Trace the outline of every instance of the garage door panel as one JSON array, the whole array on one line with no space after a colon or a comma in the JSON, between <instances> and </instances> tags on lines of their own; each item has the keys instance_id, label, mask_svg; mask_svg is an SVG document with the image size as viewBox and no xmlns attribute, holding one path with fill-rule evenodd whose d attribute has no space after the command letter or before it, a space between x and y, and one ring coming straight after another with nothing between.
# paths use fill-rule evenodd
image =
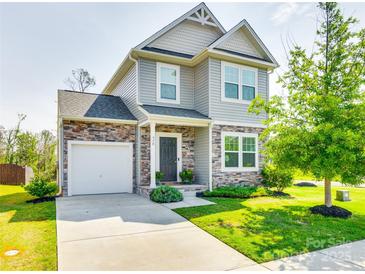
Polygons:
<instances>
[{"instance_id":1,"label":"garage door panel","mask_svg":"<svg viewBox=\"0 0 365 274\"><path fill-rule=\"evenodd\" d=\"M133 164L133 153L131 145L121 144L105 144L100 143L96 144L75 144L71 145L71 150L70 191L72 195L85 194L117 193L122 192L132 192L132 180L133 176L132 172Z\"/></svg>"}]
</instances>

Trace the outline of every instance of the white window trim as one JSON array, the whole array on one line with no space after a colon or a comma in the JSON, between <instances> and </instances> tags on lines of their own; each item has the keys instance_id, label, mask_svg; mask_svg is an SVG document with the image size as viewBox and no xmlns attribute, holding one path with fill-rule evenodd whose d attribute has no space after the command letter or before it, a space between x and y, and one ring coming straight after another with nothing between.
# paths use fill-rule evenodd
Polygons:
<instances>
[{"instance_id":1,"label":"white window trim","mask_svg":"<svg viewBox=\"0 0 365 274\"><path fill-rule=\"evenodd\" d=\"M156 64L156 100L157 102L175 104L180 104L180 66L158 62ZM160 74L161 67L171 68L176 70L176 100L168 99L161 98L161 88L160 84L161 82L160 76L161 78L161 72Z\"/></svg>"},{"instance_id":2,"label":"white window trim","mask_svg":"<svg viewBox=\"0 0 365 274\"><path fill-rule=\"evenodd\" d=\"M256 133L251 133L229 132L222 132L221 137L221 168L222 172L255 172L259 171L259 161L258 138L258 134ZM225 136L239 137L239 160L238 167L225 167ZM255 149L256 147L255 156L255 167L242 167L242 154L243 152L242 147L242 137L254 137L255 139Z\"/></svg>"},{"instance_id":3,"label":"white window trim","mask_svg":"<svg viewBox=\"0 0 365 274\"><path fill-rule=\"evenodd\" d=\"M155 164L155 169L156 171L160 171L160 137L169 137L176 138L177 140L177 181L180 182L180 179L179 174L182 170L182 134L180 133L174 133L160 132L156 132L156 142L155 147L156 151L155 156L156 157Z\"/></svg>"},{"instance_id":4,"label":"white window trim","mask_svg":"<svg viewBox=\"0 0 365 274\"><path fill-rule=\"evenodd\" d=\"M252 101L242 99L242 70L247 70L255 72L255 86L251 86L256 88L255 89L255 98L257 97L258 93L258 69L253 67L231 63L223 61L221 61L221 101L226 102L242 104L250 104L251 102ZM239 70L238 92L239 99L227 98L225 96L225 66L229 66L238 68Z\"/></svg>"}]
</instances>

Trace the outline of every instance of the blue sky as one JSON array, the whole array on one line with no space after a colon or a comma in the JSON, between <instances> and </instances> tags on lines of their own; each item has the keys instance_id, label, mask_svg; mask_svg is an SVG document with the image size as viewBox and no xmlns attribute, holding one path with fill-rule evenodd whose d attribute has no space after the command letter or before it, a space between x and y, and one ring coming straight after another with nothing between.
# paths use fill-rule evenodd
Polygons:
<instances>
[{"instance_id":1,"label":"blue sky","mask_svg":"<svg viewBox=\"0 0 365 274\"><path fill-rule=\"evenodd\" d=\"M66 88L64 81L74 68L85 68L96 77L97 85L89 91L99 93L130 49L199 3L195 3L29 3L0 3L0 124L8 128L14 126L17 119L17 113L27 113L27 118L23 125L24 129L35 131L46 129L56 130L56 90ZM291 40L310 50L313 44L318 15L316 3L215 3L205 2L225 28L228 30L244 18L249 22L281 65L277 72L272 75L270 81L270 93L281 94L281 88L275 83L276 73L281 73L286 68L286 60L283 42ZM360 19L359 27L365 27L365 3L340 3L346 15L352 15Z\"/></svg>"}]
</instances>

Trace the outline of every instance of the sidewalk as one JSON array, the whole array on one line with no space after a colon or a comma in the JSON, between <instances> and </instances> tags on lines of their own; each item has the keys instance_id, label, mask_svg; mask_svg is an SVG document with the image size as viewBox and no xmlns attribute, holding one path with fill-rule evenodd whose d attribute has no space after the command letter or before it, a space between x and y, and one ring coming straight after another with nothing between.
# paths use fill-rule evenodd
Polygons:
<instances>
[{"instance_id":1,"label":"sidewalk","mask_svg":"<svg viewBox=\"0 0 365 274\"><path fill-rule=\"evenodd\" d=\"M328 270L336 271L340 270L353 271L365 271L365 240L360 241L329 248L292 257L284 258L282 259L261 264L265 268L274 271L294 270L307 271L330 271Z\"/></svg>"}]
</instances>

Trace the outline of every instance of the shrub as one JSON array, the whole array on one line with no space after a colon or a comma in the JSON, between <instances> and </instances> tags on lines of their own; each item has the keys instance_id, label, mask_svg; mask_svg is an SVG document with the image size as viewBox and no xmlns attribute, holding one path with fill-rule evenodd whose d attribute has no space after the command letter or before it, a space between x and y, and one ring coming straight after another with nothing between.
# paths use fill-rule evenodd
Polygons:
<instances>
[{"instance_id":1,"label":"shrub","mask_svg":"<svg viewBox=\"0 0 365 274\"><path fill-rule=\"evenodd\" d=\"M259 187L251 186L253 187L232 186L224 186L222 187L218 187L214 189L211 191L205 191L203 194L204 197L215 197L236 198L245 198L256 197L265 196L269 195L268 191L263 187Z\"/></svg>"},{"instance_id":2,"label":"shrub","mask_svg":"<svg viewBox=\"0 0 365 274\"><path fill-rule=\"evenodd\" d=\"M183 196L181 192L174 188L169 186L160 186L152 190L150 194L150 199L155 202L162 203L166 203L182 201L183 200Z\"/></svg>"},{"instance_id":3,"label":"shrub","mask_svg":"<svg viewBox=\"0 0 365 274\"><path fill-rule=\"evenodd\" d=\"M156 184L159 184L160 182L164 177L164 173L160 171L156 171L155 176L156 180Z\"/></svg>"},{"instance_id":4,"label":"shrub","mask_svg":"<svg viewBox=\"0 0 365 274\"><path fill-rule=\"evenodd\" d=\"M183 170L183 171L179 173L179 175L183 183L187 183L191 184L193 180L193 174L192 170L188 170L187 169Z\"/></svg>"},{"instance_id":5,"label":"shrub","mask_svg":"<svg viewBox=\"0 0 365 274\"><path fill-rule=\"evenodd\" d=\"M52 182L48 182L42 179L38 178L34 178L31 183L28 184L24 186L24 189L31 195L36 197L41 198L48 196L55 196L58 191L58 187L56 183Z\"/></svg>"},{"instance_id":6,"label":"shrub","mask_svg":"<svg viewBox=\"0 0 365 274\"><path fill-rule=\"evenodd\" d=\"M277 192L283 192L284 189L291 186L293 182L293 176L291 170L287 170L281 169L273 165L266 165L262 172L263 179L262 184L265 186L269 188L275 188Z\"/></svg>"}]
</instances>

